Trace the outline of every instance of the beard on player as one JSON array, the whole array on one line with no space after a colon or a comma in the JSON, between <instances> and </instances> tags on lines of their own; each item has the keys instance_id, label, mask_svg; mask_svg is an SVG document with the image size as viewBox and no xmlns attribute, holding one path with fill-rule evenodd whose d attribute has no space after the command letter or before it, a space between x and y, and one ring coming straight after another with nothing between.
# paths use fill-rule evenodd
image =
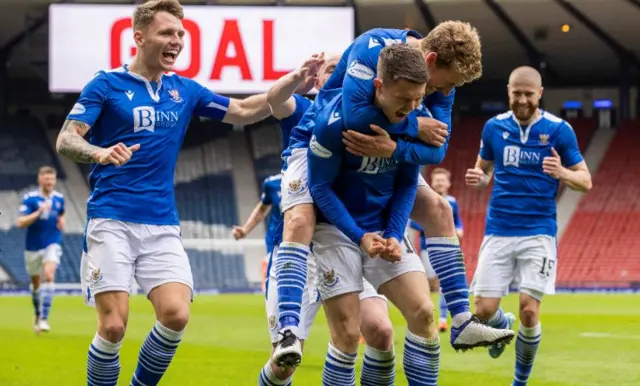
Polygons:
<instances>
[{"instance_id":1,"label":"beard on player","mask_svg":"<svg viewBox=\"0 0 640 386\"><path fill-rule=\"evenodd\" d=\"M539 103L535 103L528 101L523 103L521 102L517 102L511 103L510 107L518 121L525 122L530 121L533 116L539 107Z\"/></svg>"}]
</instances>

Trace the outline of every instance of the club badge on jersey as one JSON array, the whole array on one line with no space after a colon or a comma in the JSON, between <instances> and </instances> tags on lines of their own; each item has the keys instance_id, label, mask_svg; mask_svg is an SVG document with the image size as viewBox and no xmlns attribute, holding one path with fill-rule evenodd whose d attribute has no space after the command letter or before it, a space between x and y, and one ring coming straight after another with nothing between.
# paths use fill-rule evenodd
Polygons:
<instances>
[{"instance_id":1,"label":"club badge on jersey","mask_svg":"<svg viewBox=\"0 0 640 386\"><path fill-rule=\"evenodd\" d=\"M113 70L99 72L85 87L67 119L80 121L90 125L89 142L104 149L121 142L128 146L139 144L140 148L127 164L117 168L113 165L95 164L90 177L91 193L88 203L87 213L89 218L106 218L129 222L157 225L179 225L175 204L173 185L173 173L183 139L192 116L197 115L219 120L223 119L229 105L229 98L217 95L193 80L171 73L162 75L158 82L152 82L137 74L130 72L127 65ZM140 204L144 196L144 205Z\"/></svg>"}]
</instances>

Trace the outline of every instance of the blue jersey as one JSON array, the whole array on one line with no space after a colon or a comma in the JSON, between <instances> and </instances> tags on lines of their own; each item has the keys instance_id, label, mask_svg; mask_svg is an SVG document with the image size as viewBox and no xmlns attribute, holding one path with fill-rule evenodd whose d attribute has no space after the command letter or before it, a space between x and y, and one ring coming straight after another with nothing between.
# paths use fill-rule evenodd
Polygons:
<instances>
[{"instance_id":1,"label":"blue jersey","mask_svg":"<svg viewBox=\"0 0 640 386\"><path fill-rule=\"evenodd\" d=\"M261 201L263 205L270 205L271 207L267 230L265 238L268 254L272 251L273 247L279 238L277 233L279 224L283 221L280 208L281 196L281 183L282 175L280 174L266 178L263 184L261 196Z\"/></svg>"},{"instance_id":2,"label":"blue jersey","mask_svg":"<svg viewBox=\"0 0 640 386\"><path fill-rule=\"evenodd\" d=\"M294 128L300 121L305 113L313 103L307 98L296 94L295 93L293 96L295 103L295 109L293 113L289 116L284 118L279 121L281 129L282 139L282 150L288 149L291 135Z\"/></svg>"},{"instance_id":3,"label":"blue jersey","mask_svg":"<svg viewBox=\"0 0 640 386\"><path fill-rule=\"evenodd\" d=\"M313 134L317 113L325 107L334 97L342 92L342 89L327 89L323 88L317 95L314 102L304 113L299 121L292 130L290 135L288 147L283 150L282 157L285 162L282 170L286 170L287 166L286 161L287 157L291 155L291 150L298 148L307 148Z\"/></svg>"},{"instance_id":4,"label":"blue jersey","mask_svg":"<svg viewBox=\"0 0 640 386\"><path fill-rule=\"evenodd\" d=\"M50 206L50 210L42 212L38 219L27 228L25 249L28 251L37 251L43 249L52 244L61 244L62 240L62 235L57 226L57 222L59 217L64 214L64 198L61 193L54 191L49 197L45 197L39 190L35 190L24 195L19 211L22 216L34 213L42 205L48 200Z\"/></svg>"},{"instance_id":5,"label":"blue jersey","mask_svg":"<svg viewBox=\"0 0 640 386\"><path fill-rule=\"evenodd\" d=\"M67 119L85 122L91 126L89 142L94 145L106 148L121 142L128 146L140 144L140 148L124 166L94 164L90 179L90 194L87 207L88 218L107 218L130 222L157 225L179 225L174 195L174 172L180 148L189 122L194 114L220 120L224 119L230 99L215 94L195 81L173 74L163 74L160 81L156 83L130 72L125 66L111 71L97 73L85 87Z\"/></svg>"},{"instance_id":6,"label":"blue jersey","mask_svg":"<svg viewBox=\"0 0 640 386\"><path fill-rule=\"evenodd\" d=\"M526 127L521 127L512 112L503 113L489 120L483 128L480 152L482 160L493 161L495 170L494 185L487 214L485 235L507 236L556 235L557 231L556 214L556 195L559 185L559 181L544 173L542 167L544 157L551 156L552 146L558 152L565 167L571 167L583 161L574 131L567 122L547 112L541 112L539 118Z\"/></svg>"},{"instance_id":7,"label":"blue jersey","mask_svg":"<svg viewBox=\"0 0 640 386\"><path fill-rule=\"evenodd\" d=\"M322 89L343 88L344 97L343 102L343 114L346 121L345 126L352 130L363 132L369 131L369 124L375 124L386 129L389 133L406 133L413 137L417 136L418 128L417 114L411 114L402 122L393 124L385 117L382 111L373 104L375 89L373 81L377 74L377 65L380 52L386 46L398 43L406 43L408 37L422 39L421 35L415 31L407 30L377 28L368 31L361 35L347 48L332 75ZM394 160L423 165L441 163L448 147L449 135L446 139L444 146L437 147L419 142L408 142L400 138L393 156ZM446 124L450 134L451 130L451 116L455 93L454 89L447 97L438 91L426 96L423 103L431 112L434 118Z\"/></svg>"},{"instance_id":8,"label":"blue jersey","mask_svg":"<svg viewBox=\"0 0 640 386\"><path fill-rule=\"evenodd\" d=\"M308 159L310 192L319 211L318 221L333 224L355 243L359 245L365 232L384 231L384 238L393 237L401 241L415 199L419 169L418 165L401 163L391 158L359 157L347 152L342 141L342 133L345 128L342 113L342 95L338 94L328 105L318 112L312 140L309 146Z\"/></svg>"},{"instance_id":9,"label":"blue jersey","mask_svg":"<svg viewBox=\"0 0 640 386\"><path fill-rule=\"evenodd\" d=\"M452 208L454 224L456 231L463 231L463 224L460 215L458 206L457 201L453 196L447 194L446 198ZM420 250L426 250L427 246L426 241L426 236L423 229L419 224L412 220L411 220L409 224L411 228L419 232L420 236Z\"/></svg>"}]
</instances>

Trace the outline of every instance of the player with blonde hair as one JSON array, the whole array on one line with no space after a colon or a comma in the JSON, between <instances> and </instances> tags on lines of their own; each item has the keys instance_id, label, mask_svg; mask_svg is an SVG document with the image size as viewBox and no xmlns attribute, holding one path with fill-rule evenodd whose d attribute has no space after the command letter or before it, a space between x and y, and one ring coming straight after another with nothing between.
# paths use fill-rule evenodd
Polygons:
<instances>
[{"instance_id":1,"label":"player with blonde hair","mask_svg":"<svg viewBox=\"0 0 640 386\"><path fill-rule=\"evenodd\" d=\"M373 29L359 36L343 54L333 75L326 83L318 97L322 98L324 90L342 89L343 98L340 116L346 119L344 137L347 151L355 155L365 157L373 163L394 161L421 165L441 163L447 149L455 88L478 78L482 75L482 57L480 40L476 29L467 23L449 20L440 24L425 37L413 30ZM462 253L453 222L451 208L447 201L431 189L421 177L415 203L412 212L412 218L427 230L432 265L440 276L443 293L452 317L451 344L455 349L467 349L513 339L513 331L489 328L470 312L468 287ZM283 176L282 205L285 225L276 265L279 284L306 276L304 263L309 255L308 245L314 233L316 217L312 198L308 188L307 167L307 148L313 151L317 146L312 136L313 126L299 125L293 132L290 147L282 153L288 167ZM430 76L426 88L428 94L419 110L428 109L433 118L421 117L408 110L399 110L390 118L372 103L376 88L374 84L379 54L383 48L398 43L406 43L421 52L427 64ZM274 352L274 362L283 364L298 363L301 358L301 350L295 334L299 319L299 310L303 289L292 284L279 291L280 320L284 337ZM433 316L433 310L425 309L420 312L426 318ZM303 119L316 113L311 108ZM409 138L390 136L407 133Z\"/></svg>"}]
</instances>

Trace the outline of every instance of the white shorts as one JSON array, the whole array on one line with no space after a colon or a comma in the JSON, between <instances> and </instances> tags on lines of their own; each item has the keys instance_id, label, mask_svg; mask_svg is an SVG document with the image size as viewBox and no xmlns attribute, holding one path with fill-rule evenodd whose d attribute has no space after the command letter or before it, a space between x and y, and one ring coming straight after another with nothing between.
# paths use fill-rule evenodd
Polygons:
<instances>
[{"instance_id":1,"label":"white shorts","mask_svg":"<svg viewBox=\"0 0 640 386\"><path fill-rule=\"evenodd\" d=\"M313 199L310 193L308 185L308 174L307 155L308 149L303 148L292 149L291 155L286 159L287 169L282 172L281 187L281 209L282 213L293 207L303 204L313 204Z\"/></svg>"},{"instance_id":2,"label":"white shorts","mask_svg":"<svg viewBox=\"0 0 640 386\"><path fill-rule=\"evenodd\" d=\"M485 236L480 249L478 262L471 288L475 296L495 298L500 298L508 294L510 285L514 283L518 286L520 291L540 300L544 294L554 294L557 268L557 245L555 237L544 235L515 237Z\"/></svg>"},{"instance_id":3,"label":"white shorts","mask_svg":"<svg viewBox=\"0 0 640 386\"><path fill-rule=\"evenodd\" d=\"M152 289L164 284L172 282L183 283L193 290L193 279L189 261L182 244L179 226L137 224L110 219L90 219L85 233L86 249L82 256L80 273L83 293L87 304L94 304L94 296L99 293L110 291L122 291L131 293L134 278L147 296Z\"/></svg>"},{"instance_id":4,"label":"white shorts","mask_svg":"<svg viewBox=\"0 0 640 386\"><path fill-rule=\"evenodd\" d=\"M408 272L424 272L424 268L419 258L413 249L410 242L405 242L403 246L403 254L400 262L394 263L388 262L380 258L371 258L365 255L359 246L354 243L345 235L333 225L323 224L318 224L313 238L314 255L310 258L314 260L317 267L314 283L318 290L323 300L351 292L360 292L364 291L363 277L370 283L376 291L383 284L395 278Z\"/></svg>"},{"instance_id":5,"label":"white shorts","mask_svg":"<svg viewBox=\"0 0 640 386\"><path fill-rule=\"evenodd\" d=\"M319 297L318 292L310 282L313 280L316 271L313 260L309 259L309 265L307 273L307 284L304 289L302 301L300 320L298 328L297 337L302 340L307 339L316 316L321 307L321 303ZM280 329L279 318L278 299L277 282L274 264L271 264L269 272L269 279L267 287L265 303L268 327L272 343L277 343L280 339L279 333ZM360 300L376 297L386 300L384 296L378 294L371 284L365 280L363 284L363 290L360 294ZM274 247L272 259L276 256L278 246Z\"/></svg>"},{"instance_id":6,"label":"white shorts","mask_svg":"<svg viewBox=\"0 0 640 386\"><path fill-rule=\"evenodd\" d=\"M60 263L60 258L62 254L62 247L58 244L49 244L46 248L36 251L25 251L25 262L26 270L29 276L38 276L42 274L44 264L48 262L53 262L58 266Z\"/></svg>"},{"instance_id":7,"label":"white shorts","mask_svg":"<svg viewBox=\"0 0 640 386\"><path fill-rule=\"evenodd\" d=\"M428 253L425 249L420 252L420 257L426 273L428 279L436 279L437 275L432 266L430 262Z\"/></svg>"}]
</instances>

